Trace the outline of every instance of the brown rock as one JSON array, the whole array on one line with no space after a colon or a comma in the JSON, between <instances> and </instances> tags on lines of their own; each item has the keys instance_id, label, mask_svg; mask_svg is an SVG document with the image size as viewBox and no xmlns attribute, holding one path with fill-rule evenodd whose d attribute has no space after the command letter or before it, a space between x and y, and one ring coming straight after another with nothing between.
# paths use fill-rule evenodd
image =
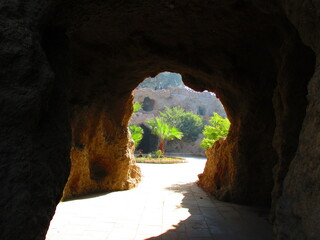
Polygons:
<instances>
[{"instance_id":1,"label":"brown rock","mask_svg":"<svg viewBox=\"0 0 320 240\"><path fill-rule=\"evenodd\" d=\"M137 125L145 123L145 119L149 119L148 115L149 116L158 116L159 111L165 112L165 107L170 107L168 108L179 106L187 111L209 117L215 112L224 117L226 116L223 107L221 103L212 93L206 92L198 92L183 88L178 88L168 87L170 88L159 90L154 90L146 88L141 88L134 91L134 101L144 103L145 99L150 99L154 101L152 109L146 111L143 108L134 114L131 120L131 123Z\"/></svg>"},{"instance_id":2,"label":"brown rock","mask_svg":"<svg viewBox=\"0 0 320 240\"><path fill-rule=\"evenodd\" d=\"M139 168L135 163L133 153L134 149L134 145L126 127L132 111L128 111L122 120L125 125L118 125L116 121L112 121L105 112L100 112L101 115L96 115L99 111L95 108L81 107L77 106L74 110L75 118L72 124L73 140L73 144L71 150L71 170L68 182L65 187L63 197L64 200L91 193L119 190L124 190L133 188L138 184L141 178L141 173ZM113 129L112 133L106 134L109 129ZM129 102L126 106L129 106L133 103ZM102 106L105 104L101 103L98 105Z\"/></svg>"},{"instance_id":3,"label":"brown rock","mask_svg":"<svg viewBox=\"0 0 320 240\"><path fill-rule=\"evenodd\" d=\"M232 156L230 156L230 152L225 150L228 148L227 143L224 138L221 138L215 142L214 145L206 150L206 155L208 159L203 173L199 175L199 184L203 189L212 194L218 195L216 194L219 193L219 198L226 200L231 200L231 196L229 196L229 190L227 187L233 183L226 182L232 180L232 175L234 175L233 170L235 170L235 167L229 165L231 164L233 165Z\"/></svg>"},{"instance_id":4,"label":"brown rock","mask_svg":"<svg viewBox=\"0 0 320 240\"><path fill-rule=\"evenodd\" d=\"M65 197L95 191L130 188L139 180L139 173L130 157L132 144L128 137L127 125L132 109L132 99L131 92L145 77L154 76L163 71L180 72L187 85L197 90L213 90L224 105L232 125L229 136L212 149L217 156L212 157L202 178L204 186L219 198L242 203L268 205L273 201L272 210L275 214L275 239L319 239L320 178L319 165L320 113L319 68L319 5L316 1L290 0L285 1L239 0L167 1L72 1L47 1L31 0L27 1L1 1L0 8L0 163L1 194L0 239L30 240L43 239L68 177L71 142L72 146L71 155L73 167ZM209 171L209 165L215 163L217 167Z\"/></svg>"}]
</instances>

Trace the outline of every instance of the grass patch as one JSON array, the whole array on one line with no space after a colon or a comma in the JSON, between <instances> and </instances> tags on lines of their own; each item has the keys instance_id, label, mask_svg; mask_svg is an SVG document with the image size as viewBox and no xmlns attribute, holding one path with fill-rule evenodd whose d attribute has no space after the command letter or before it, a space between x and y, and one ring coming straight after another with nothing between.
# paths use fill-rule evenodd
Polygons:
<instances>
[{"instance_id":1,"label":"grass patch","mask_svg":"<svg viewBox=\"0 0 320 240\"><path fill-rule=\"evenodd\" d=\"M174 157L166 157L154 158L140 157L136 157L137 164L138 163L147 163L164 164L182 163L186 163L187 162L184 158Z\"/></svg>"}]
</instances>

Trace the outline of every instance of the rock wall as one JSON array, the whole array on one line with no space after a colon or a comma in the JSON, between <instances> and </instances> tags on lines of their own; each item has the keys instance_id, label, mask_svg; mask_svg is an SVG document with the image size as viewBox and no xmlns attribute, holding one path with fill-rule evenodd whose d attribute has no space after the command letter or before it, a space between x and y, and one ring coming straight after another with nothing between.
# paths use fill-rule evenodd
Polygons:
<instances>
[{"instance_id":1,"label":"rock wall","mask_svg":"<svg viewBox=\"0 0 320 240\"><path fill-rule=\"evenodd\" d=\"M198 92L184 88L176 88L168 87L170 88L159 90L154 90L145 88L141 88L134 91L134 101L144 103L145 99L148 98L155 101L153 105L152 110L146 111L142 108L134 114L131 120L131 123L137 125L145 123L145 119L148 119L152 116L159 116L158 112L160 111L164 112L166 106L170 108L172 107L179 106L186 110L203 116L208 118L215 112L224 117L226 116L224 109L220 101L216 98L214 94L207 92Z\"/></svg>"},{"instance_id":2,"label":"rock wall","mask_svg":"<svg viewBox=\"0 0 320 240\"><path fill-rule=\"evenodd\" d=\"M199 185L206 191L212 194L216 194L219 190L221 198L231 201L232 196L229 196L229 189L227 189L227 185L233 184L231 183L225 182L233 178L235 166L228 166L231 164L233 165L232 158L229 151L225 151L230 148L224 138L221 138L215 142L213 146L212 146L206 150L207 161L206 166L203 173L199 175ZM221 161L221 159L227 159L230 161Z\"/></svg>"},{"instance_id":3,"label":"rock wall","mask_svg":"<svg viewBox=\"0 0 320 240\"><path fill-rule=\"evenodd\" d=\"M1 198L0 239L43 239L68 177L71 142L73 146L71 153L73 168L79 164L83 170L83 178L93 182L87 185L81 180L73 180L69 186L75 186L79 181L86 192L85 186L96 187L93 181L103 181L107 187L128 186L139 178L138 171L130 157L130 143L127 129L128 117L132 111L132 91L145 78L166 71L181 73L186 85L200 91L207 90L214 91L223 104L232 125L230 133L224 142L213 148L221 158L211 157L203 178L214 187L206 188L220 199L251 204L267 205L273 201L275 239L311 240L319 238L319 199L320 195L319 166L319 58L319 4L315 1L294 0L280 1L249 0L159 1L50 1L31 0L27 1L5 1L0 4L0 80L0 142ZM221 167L208 171L211 163L219 163ZM72 171L70 179L77 175ZM109 167L109 163L115 164L114 168Z\"/></svg>"},{"instance_id":4,"label":"rock wall","mask_svg":"<svg viewBox=\"0 0 320 240\"><path fill-rule=\"evenodd\" d=\"M193 142L189 142L178 140L174 140L166 142L165 150L167 154L168 153L173 155L190 156L188 155L195 156L204 156L205 158L205 151L204 149L200 147L200 143L203 141L201 140L205 137L201 134L200 134L198 139Z\"/></svg>"},{"instance_id":5,"label":"rock wall","mask_svg":"<svg viewBox=\"0 0 320 240\"><path fill-rule=\"evenodd\" d=\"M98 104L95 103L94 107L88 106L81 106L75 105L73 108L73 114L75 117L72 123L73 138L71 152L71 162L72 162L70 175L67 183L64 189L63 199L65 200L91 193L110 191L131 189L137 185L141 179L141 175L140 168L135 163L133 154L134 148L134 144L129 134L125 131L131 111L125 111L128 113L122 121L125 125L118 125L106 112L106 102L101 102ZM131 101L124 106L132 106ZM112 128L112 133L108 132ZM100 110L105 108L105 111Z\"/></svg>"},{"instance_id":6,"label":"rock wall","mask_svg":"<svg viewBox=\"0 0 320 240\"><path fill-rule=\"evenodd\" d=\"M218 98L214 94L207 92L198 92L185 88L177 88L169 87L166 89L158 90L154 90L147 88L139 88L134 91L134 101L142 103L143 107L132 116L130 123L134 125L139 125L143 124L147 126L146 121L159 116L159 111L165 112L166 107L170 107L168 108L179 106L186 110L199 115L207 122L214 112L217 112L220 116L226 117L226 114L222 105ZM204 136L200 134L195 142L187 142L179 140L171 141L166 142L166 152L168 153L191 154L204 155L205 151L199 145ZM149 109L145 110L147 104ZM150 104L153 103L151 108Z\"/></svg>"},{"instance_id":7,"label":"rock wall","mask_svg":"<svg viewBox=\"0 0 320 240\"><path fill-rule=\"evenodd\" d=\"M163 72L152 78L150 77L145 79L137 86L136 90L142 88L147 88L155 90L164 89L169 88L167 87L180 88L185 88L181 75L177 73L167 72Z\"/></svg>"},{"instance_id":8,"label":"rock wall","mask_svg":"<svg viewBox=\"0 0 320 240\"><path fill-rule=\"evenodd\" d=\"M319 4L313 1L307 2L299 1L288 1L283 6L288 17L298 31L300 37L304 43L309 46L313 50L306 51L300 48L290 55L291 68L287 72L291 78L296 80L296 84L290 82L290 86L296 86L296 92L302 77L308 78L310 75L312 80L308 81L307 96L307 105L298 140L298 147L289 166L283 183L282 194L276 205L276 216L274 229L278 239L318 239L320 235L320 227L319 223L320 209L320 183L319 179L320 173L319 156L320 158L319 145L319 92L319 84L320 80L319 69L319 43L318 39L319 33L319 22L315 19L319 19ZM305 59L304 65L312 67L307 73L302 71L297 77L291 75L295 71L297 61L292 61L298 57L300 61ZM311 64L310 59L314 60L314 53L316 53L316 61Z\"/></svg>"},{"instance_id":9,"label":"rock wall","mask_svg":"<svg viewBox=\"0 0 320 240\"><path fill-rule=\"evenodd\" d=\"M52 15L50 9L54 9L56 5L49 2L41 3L33 0L27 3L6 1L0 3L0 33L1 37L0 50L0 142L0 186L1 190L0 207L0 239L6 240L15 239L44 239L48 226L62 195L62 191L67 180L70 169L69 153L71 137L71 131L68 119L68 109L60 106L67 106L66 89L68 61L67 47L65 34L60 31L55 31L55 38L50 37L51 29L44 30L42 25L50 25L48 20ZM39 31L42 31L40 39Z\"/></svg>"}]
</instances>

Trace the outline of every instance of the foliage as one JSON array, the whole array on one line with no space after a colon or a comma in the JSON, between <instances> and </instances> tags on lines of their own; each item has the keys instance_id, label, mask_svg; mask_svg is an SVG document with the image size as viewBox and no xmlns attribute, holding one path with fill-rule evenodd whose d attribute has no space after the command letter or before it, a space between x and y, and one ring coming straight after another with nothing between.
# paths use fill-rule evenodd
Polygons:
<instances>
[{"instance_id":1,"label":"foliage","mask_svg":"<svg viewBox=\"0 0 320 240\"><path fill-rule=\"evenodd\" d=\"M209 121L212 126L208 125L207 124L204 128L203 133L205 137L201 143L200 142L200 146L203 148L208 148L212 146L214 142L220 138L225 137L227 136L230 126L230 121L226 118L221 117L219 114L215 113L214 114L210 119Z\"/></svg>"},{"instance_id":2,"label":"foliage","mask_svg":"<svg viewBox=\"0 0 320 240\"><path fill-rule=\"evenodd\" d=\"M143 137L143 133L144 133L143 129L141 127L134 125L132 125L128 128L130 128L132 138L134 142L135 148L138 146Z\"/></svg>"},{"instance_id":3,"label":"foliage","mask_svg":"<svg viewBox=\"0 0 320 240\"><path fill-rule=\"evenodd\" d=\"M204 138L200 144L201 147L206 149L212 146L216 140L211 139L207 138Z\"/></svg>"},{"instance_id":4,"label":"foliage","mask_svg":"<svg viewBox=\"0 0 320 240\"><path fill-rule=\"evenodd\" d=\"M138 102L134 102L133 109L133 111L134 113L138 111L142 108L142 104Z\"/></svg>"},{"instance_id":5,"label":"foliage","mask_svg":"<svg viewBox=\"0 0 320 240\"><path fill-rule=\"evenodd\" d=\"M143 137L144 132L142 128L138 126L134 125L129 126L129 127L131 134L132 140L133 138L135 149L138 146ZM142 108L142 104L138 102L134 102L133 107L133 111L134 113L141 109Z\"/></svg>"},{"instance_id":6,"label":"foliage","mask_svg":"<svg viewBox=\"0 0 320 240\"><path fill-rule=\"evenodd\" d=\"M184 140L189 141L195 141L198 137L198 135L202 132L204 125L201 117L198 115L191 112L187 112L182 108L179 105L178 107L174 107L170 108L166 107L165 112L160 112L161 117L163 118L165 122L173 126L174 126L182 131L184 136Z\"/></svg>"},{"instance_id":7,"label":"foliage","mask_svg":"<svg viewBox=\"0 0 320 240\"><path fill-rule=\"evenodd\" d=\"M157 116L157 118L149 120L146 122L150 125L152 133L156 135L160 138L158 149L162 151L163 154L164 152L164 146L165 140L171 140L176 139L174 138L180 139L183 137L183 133L178 129L177 128L166 123L165 122L162 118L158 118Z\"/></svg>"},{"instance_id":8,"label":"foliage","mask_svg":"<svg viewBox=\"0 0 320 240\"><path fill-rule=\"evenodd\" d=\"M156 154L159 159L163 154L161 150L158 150L154 153Z\"/></svg>"},{"instance_id":9,"label":"foliage","mask_svg":"<svg viewBox=\"0 0 320 240\"><path fill-rule=\"evenodd\" d=\"M181 139L183 136L183 134L180 130L173 126L167 123L161 118L156 117L155 119L148 120L147 123L151 126L152 132L152 133L156 135L161 139L171 140L176 139L174 138Z\"/></svg>"}]
</instances>

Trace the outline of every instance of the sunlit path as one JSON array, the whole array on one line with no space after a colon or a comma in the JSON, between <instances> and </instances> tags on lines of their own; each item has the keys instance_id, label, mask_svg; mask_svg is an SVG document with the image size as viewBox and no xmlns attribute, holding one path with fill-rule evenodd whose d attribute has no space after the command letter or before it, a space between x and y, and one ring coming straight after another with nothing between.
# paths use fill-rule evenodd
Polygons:
<instances>
[{"instance_id":1,"label":"sunlit path","mask_svg":"<svg viewBox=\"0 0 320 240\"><path fill-rule=\"evenodd\" d=\"M47 240L99 240L172 239L201 239L264 240L272 239L271 234L271 228L266 221L266 216L263 212L246 207L220 202L210 198L194 183L197 179L197 174L201 173L205 164L205 159L198 159L190 158L187 164L140 164L144 177L142 182L138 188L127 191L115 192L90 198L64 202L59 204L47 235Z\"/></svg>"}]
</instances>

